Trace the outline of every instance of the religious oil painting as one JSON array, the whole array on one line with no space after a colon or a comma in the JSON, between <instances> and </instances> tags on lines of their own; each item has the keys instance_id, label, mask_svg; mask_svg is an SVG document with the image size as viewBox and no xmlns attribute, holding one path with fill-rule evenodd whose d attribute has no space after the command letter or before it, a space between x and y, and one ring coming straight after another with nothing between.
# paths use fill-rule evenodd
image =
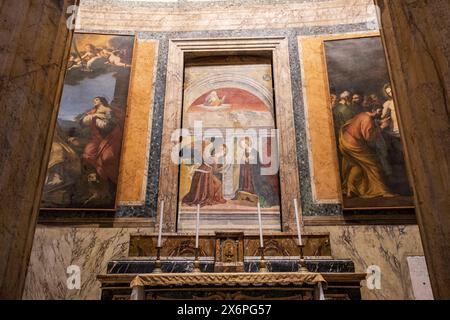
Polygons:
<instances>
[{"instance_id":1,"label":"religious oil painting","mask_svg":"<svg viewBox=\"0 0 450 320\"><path fill-rule=\"evenodd\" d=\"M116 196L125 117L127 106L127 101L134 41L134 36L124 36L75 33L73 40L63 88L56 128L49 161L41 206L47 209L115 210Z\"/></svg>"},{"instance_id":2,"label":"religious oil painting","mask_svg":"<svg viewBox=\"0 0 450 320\"><path fill-rule=\"evenodd\" d=\"M345 209L400 208L408 208L413 206L413 194L408 180L403 149L401 141L401 133L386 61L380 36L349 39L325 41L325 49L332 110L342 188L343 204Z\"/></svg>"},{"instance_id":3,"label":"religious oil painting","mask_svg":"<svg viewBox=\"0 0 450 320\"><path fill-rule=\"evenodd\" d=\"M180 149L179 220L181 230L186 229L188 224L194 222L193 215L200 207L203 219L209 220L209 225L221 230L253 228L255 224L256 210L259 201L266 228L280 230L280 194L278 170L278 142L276 133L272 71L271 60L263 58L239 57L222 59L218 57L207 61L195 62L186 65L182 125L184 132Z\"/></svg>"}]
</instances>

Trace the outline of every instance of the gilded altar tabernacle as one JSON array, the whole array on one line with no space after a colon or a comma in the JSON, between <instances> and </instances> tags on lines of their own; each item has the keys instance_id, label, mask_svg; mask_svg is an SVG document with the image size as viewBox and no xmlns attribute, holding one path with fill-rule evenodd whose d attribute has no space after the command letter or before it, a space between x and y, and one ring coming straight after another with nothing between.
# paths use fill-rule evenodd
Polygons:
<instances>
[{"instance_id":1,"label":"gilded altar tabernacle","mask_svg":"<svg viewBox=\"0 0 450 320\"><path fill-rule=\"evenodd\" d=\"M215 255L214 272L244 272L244 233L216 233Z\"/></svg>"}]
</instances>

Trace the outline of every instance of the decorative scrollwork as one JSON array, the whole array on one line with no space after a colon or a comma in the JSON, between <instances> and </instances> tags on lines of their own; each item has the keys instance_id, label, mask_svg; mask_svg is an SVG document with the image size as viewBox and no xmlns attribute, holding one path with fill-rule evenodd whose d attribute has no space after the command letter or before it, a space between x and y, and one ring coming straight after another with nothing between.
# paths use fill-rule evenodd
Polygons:
<instances>
[{"instance_id":1,"label":"decorative scrollwork","mask_svg":"<svg viewBox=\"0 0 450 320\"><path fill-rule=\"evenodd\" d=\"M193 274L188 273L184 274L153 274L136 276L131 283L131 287L138 286L162 287L187 285L192 286L262 286L274 286L303 285L316 285L319 283L327 284L325 280L320 273L269 273L265 274L257 273L209 273Z\"/></svg>"}]
</instances>

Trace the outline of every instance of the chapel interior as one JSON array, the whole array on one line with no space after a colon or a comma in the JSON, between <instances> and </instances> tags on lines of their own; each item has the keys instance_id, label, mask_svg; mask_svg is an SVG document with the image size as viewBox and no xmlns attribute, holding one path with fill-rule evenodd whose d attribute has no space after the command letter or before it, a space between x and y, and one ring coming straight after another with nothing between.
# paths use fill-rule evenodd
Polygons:
<instances>
[{"instance_id":1,"label":"chapel interior","mask_svg":"<svg viewBox=\"0 0 450 320\"><path fill-rule=\"evenodd\" d=\"M0 299L49 300L442 300L450 299L450 1L444 0L20 0L0 2L0 168Z\"/></svg>"}]
</instances>

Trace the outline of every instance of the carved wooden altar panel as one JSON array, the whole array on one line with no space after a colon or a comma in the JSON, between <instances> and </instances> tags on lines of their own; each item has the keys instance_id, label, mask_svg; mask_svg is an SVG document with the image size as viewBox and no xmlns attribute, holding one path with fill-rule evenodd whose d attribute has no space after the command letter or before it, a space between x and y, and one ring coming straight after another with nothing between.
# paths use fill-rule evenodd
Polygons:
<instances>
[{"instance_id":1,"label":"carved wooden altar panel","mask_svg":"<svg viewBox=\"0 0 450 320\"><path fill-rule=\"evenodd\" d=\"M298 256L298 248L295 234L287 233L269 234L264 237L265 247L265 255L283 257ZM193 257L195 250L195 239L191 236L180 234L168 234L163 239L163 247L161 253L162 257ZM305 256L316 257L332 257L329 234L305 234L303 238L305 245L304 252ZM157 235L131 235L130 239L129 254L130 257L145 257L156 256L156 251ZM204 235L199 237L200 251L200 256L207 257L215 257L216 237L213 235ZM259 256L259 236L255 235L246 235L244 241L244 256L248 257Z\"/></svg>"}]
</instances>

